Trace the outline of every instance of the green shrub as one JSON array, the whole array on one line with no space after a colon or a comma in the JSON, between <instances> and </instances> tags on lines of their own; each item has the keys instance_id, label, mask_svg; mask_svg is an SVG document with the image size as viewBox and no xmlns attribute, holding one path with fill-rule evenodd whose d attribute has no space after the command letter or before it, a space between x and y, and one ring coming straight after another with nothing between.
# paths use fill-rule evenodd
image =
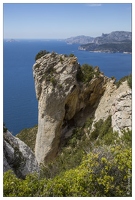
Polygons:
<instances>
[{"instance_id":1,"label":"green shrub","mask_svg":"<svg viewBox=\"0 0 135 200\"><path fill-rule=\"evenodd\" d=\"M59 153L55 160L42 167L41 172L39 177L37 174L31 174L27 176L24 180L18 179L11 171L4 173L4 196L13 197L11 196L36 197L46 196L51 197L97 197L124 197L132 195L132 152L131 148L132 140L132 135L130 130L126 130L122 132L122 136L120 138L117 132L113 133L110 128L111 122L111 116L109 116L104 122L101 120L95 124L95 130L97 130L94 135L98 133L98 137L91 139L90 131L92 123L92 119L89 117L83 127L77 128L75 129L73 134ZM89 138L84 134L88 132Z\"/></svg>"},{"instance_id":2,"label":"green shrub","mask_svg":"<svg viewBox=\"0 0 135 200\"><path fill-rule=\"evenodd\" d=\"M127 80L128 84L128 85L132 90L132 75L129 75Z\"/></svg>"},{"instance_id":3,"label":"green shrub","mask_svg":"<svg viewBox=\"0 0 135 200\"><path fill-rule=\"evenodd\" d=\"M8 129L6 127L4 122L3 124L3 132L7 132Z\"/></svg>"},{"instance_id":4,"label":"green shrub","mask_svg":"<svg viewBox=\"0 0 135 200\"><path fill-rule=\"evenodd\" d=\"M60 55L60 60L61 64L62 64L64 60L63 59Z\"/></svg>"},{"instance_id":5,"label":"green shrub","mask_svg":"<svg viewBox=\"0 0 135 200\"><path fill-rule=\"evenodd\" d=\"M132 147L132 131L128 129L127 130L123 130L122 133L122 135L120 139L122 143L125 147Z\"/></svg>"},{"instance_id":6,"label":"green shrub","mask_svg":"<svg viewBox=\"0 0 135 200\"><path fill-rule=\"evenodd\" d=\"M74 54L69 54L69 57L74 57Z\"/></svg>"},{"instance_id":7,"label":"green shrub","mask_svg":"<svg viewBox=\"0 0 135 200\"><path fill-rule=\"evenodd\" d=\"M109 145L114 144L115 141L118 136L118 133L113 133L113 130L111 126L111 116L109 116L104 122L101 118L99 121L94 124L94 129L90 134L90 140L95 141L95 145L104 145L102 144Z\"/></svg>"},{"instance_id":8,"label":"green shrub","mask_svg":"<svg viewBox=\"0 0 135 200\"><path fill-rule=\"evenodd\" d=\"M84 76L83 78L83 82L87 83L88 82L93 78L93 67L87 64L83 64L85 65L82 65L81 69Z\"/></svg>"},{"instance_id":9,"label":"green shrub","mask_svg":"<svg viewBox=\"0 0 135 200\"><path fill-rule=\"evenodd\" d=\"M14 174L10 171L4 173L4 197L65 197L127 197L132 195L132 155L131 148L127 149L128 148L121 148L121 146L115 146L115 148L104 147L96 148L90 153L84 156L81 163L78 167L60 173L59 175L49 179L44 178L39 178L37 174L33 174L27 175L25 180L17 179Z\"/></svg>"},{"instance_id":10,"label":"green shrub","mask_svg":"<svg viewBox=\"0 0 135 200\"><path fill-rule=\"evenodd\" d=\"M91 66L87 64L83 64L79 69L77 73L77 80L82 82L87 83L91 81L93 79L91 78L98 77L100 73L100 72L98 68L96 67Z\"/></svg>"},{"instance_id":11,"label":"green shrub","mask_svg":"<svg viewBox=\"0 0 135 200\"><path fill-rule=\"evenodd\" d=\"M82 162L76 169L71 169L48 181L48 183L44 189L43 196L56 197L94 197L120 197L131 196L132 189L131 184L131 149L120 150L118 146L116 149L100 149L100 152L96 153L89 153L86 157L85 155Z\"/></svg>"},{"instance_id":12,"label":"green shrub","mask_svg":"<svg viewBox=\"0 0 135 200\"><path fill-rule=\"evenodd\" d=\"M16 177L13 173L9 172L4 173L4 196L8 196L41 197L45 196L46 197L124 197L132 195L132 152L131 148L132 142L132 132L128 129L122 131L121 138L117 132L113 132L111 126L111 115L105 121L100 120L94 125L95 129L91 134L91 127L93 122L93 118L88 118L85 123L83 127L78 127L74 129L72 136L65 141L64 146L60 149L59 153L54 161L42 166L40 176L36 174L31 174L27 176L24 180L18 179ZM25 135L29 134L26 130L27 134Z\"/></svg>"},{"instance_id":13,"label":"green shrub","mask_svg":"<svg viewBox=\"0 0 135 200\"><path fill-rule=\"evenodd\" d=\"M35 173L27 175L25 179L24 180L20 179L17 178L11 170L10 170L4 173L4 182L3 180L4 186L3 188L4 192L4 197L32 197L39 196L39 198L42 194L43 188L45 187L46 183L46 179L42 180L39 180L38 174Z\"/></svg>"},{"instance_id":14,"label":"green shrub","mask_svg":"<svg viewBox=\"0 0 135 200\"><path fill-rule=\"evenodd\" d=\"M50 79L50 81L54 87L56 86L57 82L57 80L52 76Z\"/></svg>"},{"instance_id":15,"label":"green shrub","mask_svg":"<svg viewBox=\"0 0 135 200\"><path fill-rule=\"evenodd\" d=\"M132 75L128 75L130 76L125 76L123 77L115 83L117 87L118 88L123 82L127 80L129 87L132 88Z\"/></svg>"},{"instance_id":16,"label":"green shrub","mask_svg":"<svg viewBox=\"0 0 135 200\"><path fill-rule=\"evenodd\" d=\"M46 54L50 53L45 50L41 50L40 53L39 51L35 57L35 61L40 58Z\"/></svg>"},{"instance_id":17,"label":"green shrub","mask_svg":"<svg viewBox=\"0 0 135 200\"><path fill-rule=\"evenodd\" d=\"M80 66L77 72L76 77L77 81L82 82L83 82L83 80L84 76L82 72L81 68Z\"/></svg>"},{"instance_id":18,"label":"green shrub","mask_svg":"<svg viewBox=\"0 0 135 200\"><path fill-rule=\"evenodd\" d=\"M24 129L18 134L15 136L17 137L21 140L25 142L32 150L33 152L35 150L35 146L36 138L38 127L36 124L34 127L30 128Z\"/></svg>"}]
</instances>

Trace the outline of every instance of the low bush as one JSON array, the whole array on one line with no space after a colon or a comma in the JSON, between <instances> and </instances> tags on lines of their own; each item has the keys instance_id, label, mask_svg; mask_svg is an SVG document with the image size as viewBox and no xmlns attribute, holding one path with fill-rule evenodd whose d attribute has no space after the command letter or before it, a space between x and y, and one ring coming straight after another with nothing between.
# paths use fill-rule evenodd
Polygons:
<instances>
[{"instance_id":1,"label":"low bush","mask_svg":"<svg viewBox=\"0 0 135 200\"><path fill-rule=\"evenodd\" d=\"M58 155L54 161L42 166L41 165L41 169L40 176L36 174L28 174L24 180L18 179L11 171L4 173L4 196L9 197L13 196L24 197L28 196L29 197L125 197L132 196L132 132L128 129L123 131L121 136L116 132L113 133L111 126L111 115L105 121L101 120L95 124L95 128L92 133L91 130L93 119L88 117L83 127L79 127L74 130L73 135L69 138L61 149Z\"/></svg>"},{"instance_id":2,"label":"low bush","mask_svg":"<svg viewBox=\"0 0 135 200\"><path fill-rule=\"evenodd\" d=\"M61 64L62 64L64 60L63 59L60 55L60 60Z\"/></svg>"},{"instance_id":3,"label":"low bush","mask_svg":"<svg viewBox=\"0 0 135 200\"><path fill-rule=\"evenodd\" d=\"M71 53L70 55L69 53L69 57L74 57L75 55Z\"/></svg>"},{"instance_id":4,"label":"low bush","mask_svg":"<svg viewBox=\"0 0 135 200\"><path fill-rule=\"evenodd\" d=\"M36 124L34 127L30 128L24 129L18 134L15 136L17 137L21 140L25 142L32 150L33 152L35 149L36 138L38 127Z\"/></svg>"},{"instance_id":5,"label":"low bush","mask_svg":"<svg viewBox=\"0 0 135 200\"><path fill-rule=\"evenodd\" d=\"M132 154L131 149L124 149L119 146L114 147L116 148L109 148L104 147L96 149L92 152L84 156L81 163L78 167L66 171L61 173L53 178L48 179L44 178L45 179L39 179L38 175L34 174L28 175L25 180L21 180L15 177L15 175L9 171L4 174L4 196L7 197L27 197L25 196L32 197L125 197L132 196L132 183L131 181L132 173L131 169L132 165L132 160L131 158Z\"/></svg>"},{"instance_id":6,"label":"low bush","mask_svg":"<svg viewBox=\"0 0 135 200\"><path fill-rule=\"evenodd\" d=\"M10 170L4 173L4 197L33 197L38 196L39 198L42 194L42 192L46 184L46 179L42 180L39 180L38 175L39 174L31 174L27 175L25 179L24 180L20 179L17 178L11 170Z\"/></svg>"},{"instance_id":7,"label":"low bush","mask_svg":"<svg viewBox=\"0 0 135 200\"><path fill-rule=\"evenodd\" d=\"M91 78L98 77L100 73L99 68L96 70L96 67L91 66L87 64L83 64L78 71L77 76L77 80L82 82L87 83L91 81L93 79Z\"/></svg>"},{"instance_id":8,"label":"low bush","mask_svg":"<svg viewBox=\"0 0 135 200\"><path fill-rule=\"evenodd\" d=\"M124 81L128 81L127 82L130 88L132 88L132 75L130 73L130 75L122 77L122 78L115 83L117 87L118 88Z\"/></svg>"},{"instance_id":9,"label":"low bush","mask_svg":"<svg viewBox=\"0 0 135 200\"><path fill-rule=\"evenodd\" d=\"M8 129L6 127L4 122L3 124L3 132L7 132Z\"/></svg>"},{"instance_id":10,"label":"low bush","mask_svg":"<svg viewBox=\"0 0 135 200\"><path fill-rule=\"evenodd\" d=\"M45 50L41 50L40 53L39 51L35 57L35 61L40 58L46 54L50 53L49 52Z\"/></svg>"},{"instance_id":11,"label":"low bush","mask_svg":"<svg viewBox=\"0 0 135 200\"><path fill-rule=\"evenodd\" d=\"M128 84L128 85L132 90L132 75L129 75L127 80Z\"/></svg>"}]
</instances>

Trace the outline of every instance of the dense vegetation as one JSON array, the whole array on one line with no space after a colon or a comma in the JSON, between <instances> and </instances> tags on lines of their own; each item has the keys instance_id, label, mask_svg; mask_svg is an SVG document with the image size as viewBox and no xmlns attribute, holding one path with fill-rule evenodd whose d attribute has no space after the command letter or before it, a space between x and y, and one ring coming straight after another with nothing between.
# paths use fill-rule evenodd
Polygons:
<instances>
[{"instance_id":1,"label":"dense vegetation","mask_svg":"<svg viewBox=\"0 0 135 200\"><path fill-rule=\"evenodd\" d=\"M93 197L124 196L131 196L132 192L131 178L132 170L132 158L131 145L132 139L131 130L123 131L123 135L119 138L118 133L112 133L111 122L111 117L108 117L104 122L101 120L95 124L95 130L91 131L92 119L89 117L83 127L78 128L74 129L73 135L69 138L61 149L56 159L56 160L41 167L41 171L40 175L36 174L31 174L26 176L25 180L17 179L13 172L9 171L4 174L4 196L17 196L24 197L28 196L37 197L41 197L45 196L52 197L83 197Z\"/></svg>"},{"instance_id":2,"label":"dense vegetation","mask_svg":"<svg viewBox=\"0 0 135 200\"><path fill-rule=\"evenodd\" d=\"M107 197L112 197L131 196L131 149L123 149L119 146L114 147L103 150L99 148L96 152L92 152L86 155L82 160L81 164L77 167L73 169L68 170L65 172L60 174L52 179L48 179L44 178L42 179L35 174L28 175L25 180L21 180L16 178L14 174L10 171L6 172L4 176L4 196L27 197L41 197L45 196L50 197Z\"/></svg>"}]
</instances>

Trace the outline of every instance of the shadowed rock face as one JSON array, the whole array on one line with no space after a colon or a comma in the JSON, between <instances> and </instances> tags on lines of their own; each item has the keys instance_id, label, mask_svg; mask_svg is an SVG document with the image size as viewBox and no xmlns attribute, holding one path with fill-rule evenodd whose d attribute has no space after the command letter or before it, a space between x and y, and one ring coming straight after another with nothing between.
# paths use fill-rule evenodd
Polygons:
<instances>
[{"instance_id":1,"label":"shadowed rock face","mask_svg":"<svg viewBox=\"0 0 135 200\"><path fill-rule=\"evenodd\" d=\"M5 172L9 170L13 170L17 177L21 178L25 178L26 175L33 172L37 172L38 174L39 170L38 164L37 162L34 154L28 146L18 138L14 137L7 129L7 131L3 133L3 155L3 171Z\"/></svg>"},{"instance_id":2,"label":"shadowed rock face","mask_svg":"<svg viewBox=\"0 0 135 200\"><path fill-rule=\"evenodd\" d=\"M33 73L35 82L35 86L36 94L38 101L38 131L36 140L35 153L38 163L46 162L54 158L57 154L60 143L61 138L65 136L70 135L69 131L79 122L79 115L81 115L80 111L82 110L86 112L87 108L88 107L92 108L88 114L91 114L95 109L100 98L104 92L106 83L109 79L102 74L101 73L97 79L96 77L91 80L89 84L85 84L78 81L76 77L80 66L78 62L76 57L67 57L54 53L49 53L37 60L33 67ZM86 116L84 116L82 121L84 120Z\"/></svg>"}]
</instances>

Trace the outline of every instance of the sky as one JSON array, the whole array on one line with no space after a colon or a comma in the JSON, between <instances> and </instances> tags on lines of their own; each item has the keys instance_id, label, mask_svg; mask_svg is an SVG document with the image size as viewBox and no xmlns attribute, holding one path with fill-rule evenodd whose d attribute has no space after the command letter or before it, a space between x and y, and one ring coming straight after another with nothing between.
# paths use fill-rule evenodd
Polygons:
<instances>
[{"instance_id":1,"label":"sky","mask_svg":"<svg viewBox=\"0 0 135 200\"><path fill-rule=\"evenodd\" d=\"M109 33L113 31L132 31L132 3L70 3L3 3L3 38L8 39L12 38L13 39L64 39L75 36L82 35L90 36L94 37L101 36L102 33Z\"/></svg>"}]
</instances>

